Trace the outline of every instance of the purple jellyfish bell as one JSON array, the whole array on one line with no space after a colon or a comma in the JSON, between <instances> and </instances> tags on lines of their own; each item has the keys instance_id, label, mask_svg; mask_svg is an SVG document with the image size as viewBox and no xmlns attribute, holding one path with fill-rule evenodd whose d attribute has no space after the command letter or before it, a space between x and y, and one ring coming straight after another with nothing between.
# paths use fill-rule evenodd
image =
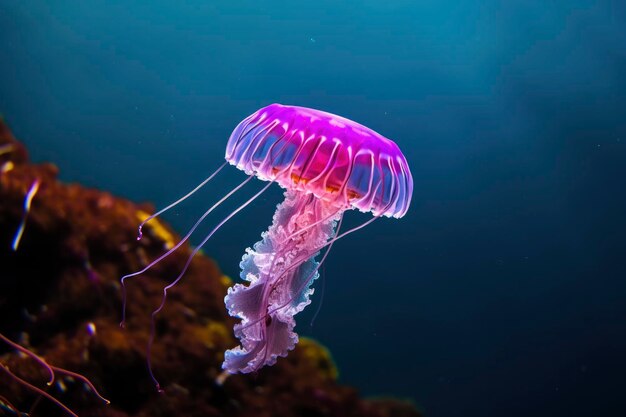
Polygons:
<instances>
[{"instance_id":1,"label":"purple jellyfish bell","mask_svg":"<svg viewBox=\"0 0 626 417\"><path fill-rule=\"evenodd\" d=\"M368 128L341 117L313 109L273 104L258 111L239 124L232 134L227 145L226 160L249 175L255 174L260 179L276 182L285 189L285 201L278 205L272 224L253 248L248 248L241 262L241 278L249 282L248 286L236 284L228 290L225 302L230 314L242 320L235 327L235 334L242 344L226 352L223 368L231 373L255 371L265 365L274 365L278 356L286 356L298 341L293 317L310 303L311 285L318 276L318 270L335 240L342 236L337 234L343 214L348 209L356 208L364 212L372 212L375 216L402 217L409 207L413 184L408 164L396 144ZM324 247L328 248L320 263L314 259Z\"/></svg>"},{"instance_id":2,"label":"purple jellyfish bell","mask_svg":"<svg viewBox=\"0 0 626 417\"><path fill-rule=\"evenodd\" d=\"M227 193L205 212L180 242L139 271L126 275L121 279L123 300L122 327L126 319L126 280L141 274L179 248L213 210L254 178L269 181L263 188L219 222L192 252L179 275L163 289L161 303L152 313L152 324L148 347L148 368L158 390L160 386L153 373L149 355L155 336L155 318L165 305L168 290L178 283L189 266L193 257L220 227L248 205L274 182L285 189L285 200L278 205L272 224L259 242L247 250L241 261L241 276L248 284L236 284L228 290L225 301L230 314L242 320L234 329L241 346L226 351L223 369L229 373L247 373L275 363L278 356L286 356L298 341L293 317L310 303L311 285L318 276L318 270L336 240L367 225L381 216L400 218L407 212L412 195L413 183L407 161L395 143L366 127L342 117L309 108L273 104L259 110L241 122L231 135L226 148L226 162L188 194L144 220L139 227L139 240L142 236L142 227L149 221L187 198L213 178L229 163L248 174L247 179ZM354 229L339 233L344 212L350 209L370 212L375 216ZM325 252L318 263L314 258L325 248Z\"/></svg>"}]
</instances>

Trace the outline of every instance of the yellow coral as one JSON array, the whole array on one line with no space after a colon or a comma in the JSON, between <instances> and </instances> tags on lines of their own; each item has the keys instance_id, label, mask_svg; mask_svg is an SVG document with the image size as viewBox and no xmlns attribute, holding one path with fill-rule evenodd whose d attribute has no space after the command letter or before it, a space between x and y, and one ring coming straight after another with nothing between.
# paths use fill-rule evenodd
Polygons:
<instances>
[{"instance_id":1,"label":"yellow coral","mask_svg":"<svg viewBox=\"0 0 626 417\"><path fill-rule=\"evenodd\" d=\"M3 174L8 172L12 170L15 166L13 162L11 161L6 161L0 168L0 173Z\"/></svg>"},{"instance_id":2,"label":"yellow coral","mask_svg":"<svg viewBox=\"0 0 626 417\"><path fill-rule=\"evenodd\" d=\"M162 223L160 223L158 219L152 219L149 223L145 224L152 230L155 235L163 241L166 249L171 249L175 244L175 239L172 233L170 233ZM136 213L136 216L139 221L143 221L151 215L139 209Z\"/></svg>"},{"instance_id":3,"label":"yellow coral","mask_svg":"<svg viewBox=\"0 0 626 417\"><path fill-rule=\"evenodd\" d=\"M214 321L210 321L204 326L194 328L193 332L195 337L203 343L208 348L215 348L217 344L224 345L223 341L230 339L230 332L224 323Z\"/></svg>"},{"instance_id":4,"label":"yellow coral","mask_svg":"<svg viewBox=\"0 0 626 417\"><path fill-rule=\"evenodd\" d=\"M302 356L313 364L317 368L318 368L322 375L334 380L338 378L339 373L329 350L314 340L306 337L301 337L299 341L298 347L302 353Z\"/></svg>"},{"instance_id":5,"label":"yellow coral","mask_svg":"<svg viewBox=\"0 0 626 417\"><path fill-rule=\"evenodd\" d=\"M228 287L232 286L233 283L231 278L230 277L226 275L222 275L220 279L221 282L223 286Z\"/></svg>"}]
</instances>

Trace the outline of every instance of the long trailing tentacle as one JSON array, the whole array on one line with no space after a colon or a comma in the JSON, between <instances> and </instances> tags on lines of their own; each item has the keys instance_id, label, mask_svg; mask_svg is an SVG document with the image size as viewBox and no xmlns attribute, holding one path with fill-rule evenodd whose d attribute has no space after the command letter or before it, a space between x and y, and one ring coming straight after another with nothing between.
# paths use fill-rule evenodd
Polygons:
<instances>
[{"instance_id":1,"label":"long trailing tentacle","mask_svg":"<svg viewBox=\"0 0 626 417\"><path fill-rule=\"evenodd\" d=\"M28 357L34 360L49 372L50 378L46 385L51 387L55 378L55 372L61 373L80 381L87 385L90 389L97 397L108 405L110 401L101 395L92 383L83 375L61 368L48 364L45 359L40 356L7 338L7 337L0 333L0 339L14 349ZM48 399L68 414L77 417L77 415L60 401L45 391L33 385L27 381L14 374L7 365L0 363L0 369L21 385L38 394ZM7 402L12 409L17 410L11 404ZM24 415L29 415L25 413Z\"/></svg>"},{"instance_id":2,"label":"long trailing tentacle","mask_svg":"<svg viewBox=\"0 0 626 417\"><path fill-rule=\"evenodd\" d=\"M54 366L50 367L55 371L67 375L73 378L81 381L88 386L95 395L102 401L108 405L111 401L104 397L103 397L91 382L84 376L80 374L61 368Z\"/></svg>"},{"instance_id":3,"label":"long trailing tentacle","mask_svg":"<svg viewBox=\"0 0 626 417\"><path fill-rule=\"evenodd\" d=\"M320 279L319 277L320 283L320 298L317 304L317 307L309 324L310 327L313 328L315 322L321 310L324 298L326 281L325 276L325 269L323 265L320 274Z\"/></svg>"},{"instance_id":4,"label":"long trailing tentacle","mask_svg":"<svg viewBox=\"0 0 626 417\"><path fill-rule=\"evenodd\" d=\"M126 279L142 274L175 251L186 242L201 223L211 212L232 195L250 181L254 177L250 176L227 194L205 212L189 230L185 236L173 247L139 271L129 274L123 276L120 281L121 281L123 305L122 318L119 326L124 327L126 319L127 293L125 283Z\"/></svg>"},{"instance_id":5,"label":"long trailing tentacle","mask_svg":"<svg viewBox=\"0 0 626 417\"><path fill-rule=\"evenodd\" d=\"M29 417L28 414L19 411L9 400L4 397L0 395L0 408L8 409L9 411L19 417ZM0 150L1 152L1 148L0 146Z\"/></svg>"},{"instance_id":6,"label":"long trailing tentacle","mask_svg":"<svg viewBox=\"0 0 626 417\"><path fill-rule=\"evenodd\" d=\"M319 281L318 285L320 293L318 297L317 306L312 318L310 322L310 327L312 328L315 321L319 313L320 313L324 298L326 282L325 271L325 265L321 265L318 281ZM341 224L337 224L339 225L335 231L335 235L338 233L341 226ZM343 216L342 217L340 220L342 220Z\"/></svg>"},{"instance_id":7,"label":"long trailing tentacle","mask_svg":"<svg viewBox=\"0 0 626 417\"><path fill-rule=\"evenodd\" d=\"M278 175L280 175L290 166L288 166L274 173L268 184L254 196L219 223L201 243L191 253L182 271L176 279L163 289L163 295L161 303L158 308L153 311L151 317L151 334L148 342L147 355L148 369L150 375L156 386L158 391L162 391L160 385L153 372L151 361L151 351L155 336L155 320L156 316L164 307L166 300L168 290L178 283L188 268L193 258L201 248L217 230L220 227L241 210L249 204L263 192L268 189ZM123 327L125 322L126 300L126 289L124 285L126 279L140 274L144 272L177 249L186 241L208 214L217 206L254 177L254 175L250 175L244 182L230 192L204 214L196 223L182 240L176 245L140 271L122 277L122 288L124 309L122 322L119 324ZM282 140L282 136L272 144L265 159L261 164L262 167L272 162L277 158L288 143ZM207 182L228 163L226 161L221 167L202 183L189 193L174 203L145 220L142 225L151 219L184 200L196 191ZM279 149L276 155L272 157L273 150L280 143ZM141 233L141 225L139 229Z\"/></svg>"},{"instance_id":8,"label":"long trailing tentacle","mask_svg":"<svg viewBox=\"0 0 626 417\"><path fill-rule=\"evenodd\" d=\"M58 400L48 393L16 375L4 364L0 364L0 370L4 371L9 377L15 380L22 385L32 391L46 398L52 402L60 408L66 413L74 417L79 417L74 412Z\"/></svg>"},{"instance_id":9,"label":"long trailing tentacle","mask_svg":"<svg viewBox=\"0 0 626 417\"><path fill-rule=\"evenodd\" d=\"M43 367L49 374L50 378L46 384L50 387L53 383L55 378L55 372L61 373L80 380L88 386L94 393L94 394L104 402L110 405L110 401L101 395L95 387L85 376L47 363L45 359L8 338L1 333L0 334L0 339L14 349L27 356L33 359Z\"/></svg>"},{"instance_id":10,"label":"long trailing tentacle","mask_svg":"<svg viewBox=\"0 0 626 417\"><path fill-rule=\"evenodd\" d=\"M45 361L45 359L15 342L14 342L5 336L0 332L0 339L10 346L14 349L29 357L33 359L38 363L44 368L45 368L49 375L49 379L46 385L50 386L53 384L55 377L54 371L50 365Z\"/></svg>"},{"instance_id":11,"label":"long trailing tentacle","mask_svg":"<svg viewBox=\"0 0 626 417\"><path fill-rule=\"evenodd\" d=\"M219 173L227 164L227 162L225 162L208 177L199 184L193 189L182 197L170 204L164 208L151 215L147 218L139 225L138 229L138 233L137 240L141 240L143 235L142 230L144 225L151 220L157 217L163 213L177 205L185 200L205 185Z\"/></svg>"},{"instance_id":12,"label":"long trailing tentacle","mask_svg":"<svg viewBox=\"0 0 626 417\"><path fill-rule=\"evenodd\" d=\"M151 352L155 337L156 331L156 316L165 306L168 290L175 286L182 278L189 267L193 258L220 227L224 224L240 211L242 210L250 204L272 185L273 182L270 182L259 191L227 216L216 226L212 230L192 252L189 256L182 270L175 280L173 281L164 288L161 303L151 314L151 329L147 352L149 373L156 386L158 391L162 391L159 383L152 371L151 359Z\"/></svg>"}]
</instances>

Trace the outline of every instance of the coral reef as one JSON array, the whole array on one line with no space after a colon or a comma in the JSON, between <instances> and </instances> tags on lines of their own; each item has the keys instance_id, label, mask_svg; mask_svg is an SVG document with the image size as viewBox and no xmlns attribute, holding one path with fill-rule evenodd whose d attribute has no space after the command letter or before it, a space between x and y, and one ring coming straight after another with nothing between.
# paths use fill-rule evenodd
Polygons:
<instances>
[{"instance_id":1,"label":"coral reef","mask_svg":"<svg viewBox=\"0 0 626 417\"><path fill-rule=\"evenodd\" d=\"M39 355L49 364L85 375L112 404L106 405L95 396L82 380L60 373L52 386L46 386L47 372L33 358L18 352L8 344L0 344L0 365L57 398L82 417L167 416L373 416L419 416L411 404L390 400L369 400L360 398L355 390L336 382L337 371L327 350L311 340L304 339L289 356L271 367L250 375L233 375L224 379L220 368L225 350L237 345L231 330L235 320L227 315L223 300L231 281L221 274L216 264L204 255L196 255L181 285L171 290L166 307L157 320L157 339L152 352L154 369L166 392L157 393L145 369L150 312L159 304L163 284L177 275L190 252L190 247L186 245L143 275L129 281L128 321L125 330L119 327L121 302L119 277L142 268L179 238L166 224L154 221L146 226L141 242L135 240L137 223L154 209L148 204L138 205L102 191L57 181L57 167L51 164L31 164L24 146L14 138L4 122L0 121L0 326L0 333ZM64 411L48 400L36 394L5 374L0 374L0 414L15 415L13 408L38 416L64 415ZM20 239L15 238L22 223L24 227Z\"/></svg>"}]
</instances>

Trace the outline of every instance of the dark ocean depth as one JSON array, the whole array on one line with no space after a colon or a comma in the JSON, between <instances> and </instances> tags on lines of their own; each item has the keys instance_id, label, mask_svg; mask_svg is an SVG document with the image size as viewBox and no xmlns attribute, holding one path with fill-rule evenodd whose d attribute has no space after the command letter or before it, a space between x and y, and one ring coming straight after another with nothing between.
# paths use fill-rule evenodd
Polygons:
<instances>
[{"instance_id":1,"label":"dark ocean depth","mask_svg":"<svg viewBox=\"0 0 626 417\"><path fill-rule=\"evenodd\" d=\"M324 266L311 307L297 317L297 331L329 346L344 382L357 386L364 394L413 398L427 417L626 416L626 1L444 1L183 1L0 1L0 111L18 137L26 143L35 161L52 161L60 167L61 178L162 207L192 188L223 162L226 141L237 123L260 107L276 102L317 108L353 119L396 141L409 161L415 184L411 208L403 219L382 219L336 243ZM204 248L228 276L238 277L241 256L271 223L273 211L282 198L278 185L225 225ZM214 202L246 177L232 166L190 200L164 216L181 234ZM263 184L256 180L218 210L194 237L194 243ZM357 212L347 215L348 227L370 218ZM311 327L323 293L323 305Z\"/></svg>"}]
</instances>

